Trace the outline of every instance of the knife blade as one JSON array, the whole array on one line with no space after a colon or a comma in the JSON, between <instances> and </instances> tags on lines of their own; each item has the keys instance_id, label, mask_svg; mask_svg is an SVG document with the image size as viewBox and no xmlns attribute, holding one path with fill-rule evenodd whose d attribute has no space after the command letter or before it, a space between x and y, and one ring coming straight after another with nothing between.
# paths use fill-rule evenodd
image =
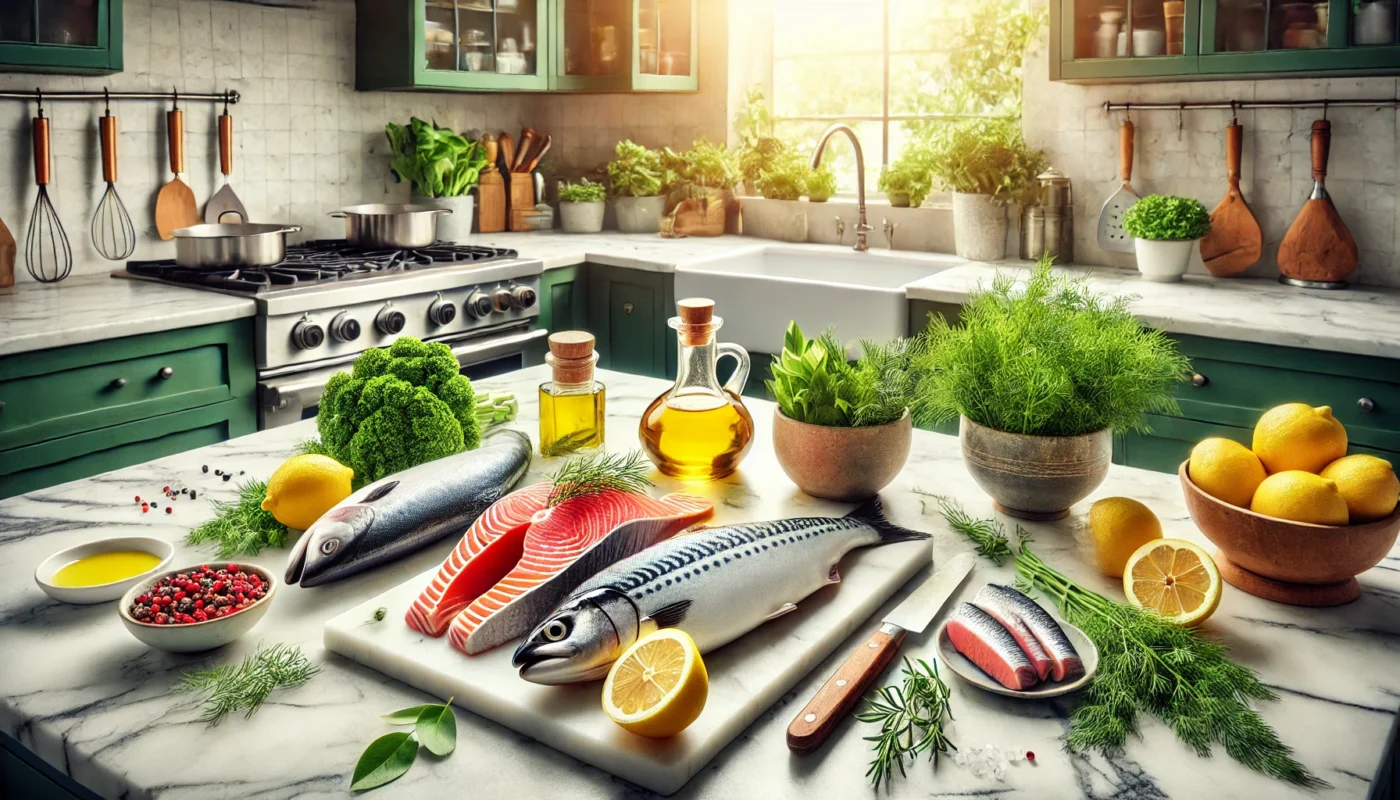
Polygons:
<instances>
[{"instance_id":1,"label":"knife blade","mask_svg":"<svg viewBox=\"0 0 1400 800\"><path fill-rule=\"evenodd\" d=\"M794 753L805 754L820 746L894 656L908 633L922 633L942 607L967 577L975 563L975 556L965 553L954 557L927 577L910 595L884 618L880 627L855 649L845 662L823 685L812 699L794 718L787 731L787 744Z\"/></svg>"}]
</instances>

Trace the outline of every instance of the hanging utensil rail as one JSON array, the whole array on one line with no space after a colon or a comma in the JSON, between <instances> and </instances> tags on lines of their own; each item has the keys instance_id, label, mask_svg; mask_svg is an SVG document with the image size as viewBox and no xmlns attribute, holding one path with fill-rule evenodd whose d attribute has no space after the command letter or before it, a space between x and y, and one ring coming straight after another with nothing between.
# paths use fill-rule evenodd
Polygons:
<instances>
[{"instance_id":1,"label":"hanging utensil rail","mask_svg":"<svg viewBox=\"0 0 1400 800\"><path fill-rule=\"evenodd\" d=\"M60 100L77 101L138 100L183 101L201 101L236 104L242 97L236 89L218 93L152 92L60 91L53 92L38 90L31 91L0 91L0 99L7 100L38 101L55 101Z\"/></svg>"},{"instance_id":2,"label":"hanging utensil rail","mask_svg":"<svg viewBox=\"0 0 1400 800\"><path fill-rule=\"evenodd\" d=\"M1224 101L1116 103L1106 101L1103 105L1105 113L1116 111L1179 111L1209 109L1218 110L1285 109L1317 108L1321 109L1351 107L1385 107L1400 108L1400 99L1347 99L1247 101L1229 100Z\"/></svg>"}]
</instances>

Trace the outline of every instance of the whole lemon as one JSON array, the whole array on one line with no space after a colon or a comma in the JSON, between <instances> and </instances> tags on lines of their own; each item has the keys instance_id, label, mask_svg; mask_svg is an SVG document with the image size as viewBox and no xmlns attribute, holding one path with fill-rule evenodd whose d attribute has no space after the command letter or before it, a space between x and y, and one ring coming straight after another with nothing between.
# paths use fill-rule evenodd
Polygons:
<instances>
[{"instance_id":1,"label":"whole lemon","mask_svg":"<svg viewBox=\"0 0 1400 800\"><path fill-rule=\"evenodd\" d=\"M1380 519L1388 516L1395 510L1400 493L1400 482L1390 462L1384 459L1369 455L1359 454L1340 458L1321 470L1320 477L1334 481L1347 505L1352 523Z\"/></svg>"},{"instance_id":2,"label":"whole lemon","mask_svg":"<svg viewBox=\"0 0 1400 800\"><path fill-rule=\"evenodd\" d=\"M1260 484L1253 497L1250 508L1256 513L1287 520L1325 525L1347 525L1349 520L1348 507L1335 482L1311 473L1298 470L1289 470L1270 475Z\"/></svg>"},{"instance_id":3,"label":"whole lemon","mask_svg":"<svg viewBox=\"0 0 1400 800\"><path fill-rule=\"evenodd\" d=\"M273 474L269 480L267 493L261 507L272 514L279 522L293 529L306 530L327 511L350 495L352 488L353 470L330 457L314 454L303 454L287 459Z\"/></svg>"},{"instance_id":4,"label":"whole lemon","mask_svg":"<svg viewBox=\"0 0 1400 800\"><path fill-rule=\"evenodd\" d=\"M1316 474L1328 464L1346 455L1347 437L1345 429L1332 415L1330 407L1324 406L1314 408L1303 403L1290 403L1275 407L1264 413L1256 424L1253 434L1252 449L1269 473L1299 470Z\"/></svg>"},{"instance_id":5,"label":"whole lemon","mask_svg":"<svg viewBox=\"0 0 1400 800\"><path fill-rule=\"evenodd\" d=\"M1239 442L1229 439L1216 437L1203 440L1192 449L1188 465L1188 473L1192 482L1203 491L1213 497L1233 505L1247 508L1257 488L1267 475L1264 467L1258 456Z\"/></svg>"},{"instance_id":6,"label":"whole lemon","mask_svg":"<svg viewBox=\"0 0 1400 800\"><path fill-rule=\"evenodd\" d=\"M1162 529L1159 519L1148 507L1136 500L1124 497L1111 497L1098 500L1090 508L1088 519L1089 533L1094 545L1099 568L1105 576L1120 577L1124 574L1124 568L1132 554L1149 541L1162 538Z\"/></svg>"}]
</instances>

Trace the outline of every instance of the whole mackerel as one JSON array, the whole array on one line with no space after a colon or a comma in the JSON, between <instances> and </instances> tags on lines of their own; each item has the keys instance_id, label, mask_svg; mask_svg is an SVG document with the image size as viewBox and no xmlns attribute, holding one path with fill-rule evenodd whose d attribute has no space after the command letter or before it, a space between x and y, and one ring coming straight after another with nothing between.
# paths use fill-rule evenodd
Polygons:
<instances>
[{"instance_id":1,"label":"whole mackerel","mask_svg":"<svg viewBox=\"0 0 1400 800\"><path fill-rule=\"evenodd\" d=\"M524 679L541 684L562 684L602 679L615 659L637 639L662 627L677 627L691 635L702 653L718 648L770 620L797 609L795 604L822 586L839 581L837 563L849 551L859 547L927 539L929 535L887 522L877 497L843 517L805 517L718 527L666 540L624 560L583 583L526 637L512 658Z\"/></svg>"},{"instance_id":2,"label":"whole mackerel","mask_svg":"<svg viewBox=\"0 0 1400 800\"><path fill-rule=\"evenodd\" d=\"M325 513L301 537L290 556L285 575L287 583L310 587L329 583L397 559L452 534L458 535L489 507L511 490L526 472L532 456L529 436L513 430L498 430L487 435L477 449L431 461L384 478L357 491Z\"/></svg>"}]
</instances>

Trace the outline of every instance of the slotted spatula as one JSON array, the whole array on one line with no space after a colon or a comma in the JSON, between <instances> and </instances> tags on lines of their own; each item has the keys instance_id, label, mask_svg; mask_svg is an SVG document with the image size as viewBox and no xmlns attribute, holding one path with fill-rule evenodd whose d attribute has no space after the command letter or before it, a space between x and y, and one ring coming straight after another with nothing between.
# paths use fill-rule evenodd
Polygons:
<instances>
[{"instance_id":1,"label":"slotted spatula","mask_svg":"<svg viewBox=\"0 0 1400 800\"><path fill-rule=\"evenodd\" d=\"M1134 154L1134 127L1131 120L1125 120L1120 129L1120 171L1122 183L1119 189L1105 201L1098 219L1097 234L1098 245L1105 250L1119 252L1134 252L1134 242L1124 229L1122 223L1122 214L1140 198L1130 184Z\"/></svg>"},{"instance_id":2,"label":"slotted spatula","mask_svg":"<svg viewBox=\"0 0 1400 800\"><path fill-rule=\"evenodd\" d=\"M224 177L224 184L207 203L204 218L205 223L244 223L249 222L247 211L233 190L229 182L233 161L233 122L226 106L223 114L218 118L219 126L219 146L221 171Z\"/></svg>"},{"instance_id":3,"label":"slotted spatula","mask_svg":"<svg viewBox=\"0 0 1400 800\"><path fill-rule=\"evenodd\" d=\"M1311 288L1343 288L1346 284L1346 279L1358 266L1358 250L1354 239L1336 209L1324 185L1330 146L1330 122L1324 119L1313 122L1311 138L1312 175L1315 183L1310 197L1287 232L1280 246L1277 259L1283 282Z\"/></svg>"},{"instance_id":4,"label":"slotted spatula","mask_svg":"<svg viewBox=\"0 0 1400 800\"><path fill-rule=\"evenodd\" d=\"M1262 231L1244 198L1239 187L1242 149L1242 127L1236 120L1232 120L1226 131L1226 145L1228 189L1224 198L1210 215L1211 229L1199 244L1205 266L1215 277L1230 277L1240 273L1257 263L1262 254Z\"/></svg>"},{"instance_id":5,"label":"slotted spatula","mask_svg":"<svg viewBox=\"0 0 1400 800\"><path fill-rule=\"evenodd\" d=\"M169 159L174 178L161 188L156 200L155 215L157 230L163 240L173 240L175 230L199 224L200 220L193 191L179 176L185 171L183 111L175 107L167 113Z\"/></svg>"}]
</instances>

